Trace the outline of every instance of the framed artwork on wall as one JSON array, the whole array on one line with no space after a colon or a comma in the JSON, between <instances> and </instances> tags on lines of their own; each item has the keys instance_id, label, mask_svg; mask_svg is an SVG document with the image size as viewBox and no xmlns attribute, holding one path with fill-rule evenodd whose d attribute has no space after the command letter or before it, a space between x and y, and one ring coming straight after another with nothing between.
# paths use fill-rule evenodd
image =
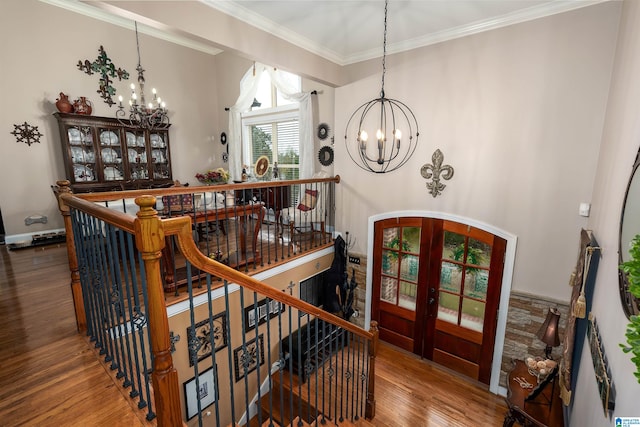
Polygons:
<instances>
[{"instance_id":1,"label":"framed artwork on wall","mask_svg":"<svg viewBox=\"0 0 640 427\"><path fill-rule=\"evenodd\" d=\"M189 362L190 366L210 356L214 347L216 352L228 346L227 329L227 317L225 311L213 316L210 323L208 318L201 321L192 326L187 327L187 336L189 341L188 345L189 351Z\"/></svg>"},{"instance_id":2,"label":"framed artwork on wall","mask_svg":"<svg viewBox=\"0 0 640 427\"><path fill-rule=\"evenodd\" d=\"M255 306L252 304L244 308L245 326L245 333L247 333L255 328L256 324L261 325L266 322L267 318L271 319L284 312L286 306L282 303L271 299L267 305L267 299L265 298L257 302Z\"/></svg>"},{"instance_id":3,"label":"framed artwork on wall","mask_svg":"<svg viewBox=\"0 0 640 427\"><path fill-rule=\"evenodd\" d=\"M218 388L215 380L217 377L217 368L211 367L198 375L197 380L195 376L183 384L184 389L186 416L188 421L198 414L198 400L200 403L200 411L201 411L213 404L217 400Z\"/></svg>"},{"instance_id":4,"label":"framed artwork on wall","mask_svg":"<svg viewBox=\"0 0 640 427\"><path fill-rule=\"evenodd\" d=\"M264 343L263 334L261 334L256 338L254 338L246 342L245 345L238 347L234 351L235 382L239 381L260 366L264 364Z\"/></svg>"}]
</instances>

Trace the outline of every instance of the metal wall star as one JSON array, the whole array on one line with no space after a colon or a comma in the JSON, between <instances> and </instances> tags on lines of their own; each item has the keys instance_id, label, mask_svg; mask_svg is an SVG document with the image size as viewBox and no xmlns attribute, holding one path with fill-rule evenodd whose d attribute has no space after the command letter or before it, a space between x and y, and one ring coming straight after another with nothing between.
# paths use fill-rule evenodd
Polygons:
<instances>
[{"instance_id":1,"label":"metal wall star","mask_svg":"<svg viewBox=\"0 0 640 427\"><path fill-rule=\"evenodd\" d=\"M18 125L14 124L14 131L9 132L16 137L18 143L20 142L24 142L30 146L33 143L40 143L40 137L44 135L38 131L38 126L31 126L26 121L22 124Z\"/></svg>"},{"instance_id":2,"label":"metal wall star","mask_svg":"<svg viewBox=\"0 0 640 427\"><path fill-rule=\"evenodd\" d=\"M421 175L426 179L432 178L432 182L428 182L425 184L434 198L442 192L446 186L446 185L440 182L440 178L447 180L451 179L454 174L454 170L452 166L442 164L444 157L442 153L438 148L432 156L433 164L426 164L421 167Z\"/></svg>"},{"instance_id":3,"label":"metal wall star","mask_svg":"<svg viewBox=\"0 0 640 427\"><path fill-rule=\"evenodd\" d=\"M111 85L113 81L110 79L116 77L120 80L127 80L130 74L125 70L120 68L116 69L110 58L109 59L102 45L100 46L98 58L92 62L88 60L79 60L77 66L78 69L89 75L96 73L101 75L99 82L99 88L97 92L110 107L116 103L112 98L116 94L116 89Z\"/></svg>"}]
</instances>

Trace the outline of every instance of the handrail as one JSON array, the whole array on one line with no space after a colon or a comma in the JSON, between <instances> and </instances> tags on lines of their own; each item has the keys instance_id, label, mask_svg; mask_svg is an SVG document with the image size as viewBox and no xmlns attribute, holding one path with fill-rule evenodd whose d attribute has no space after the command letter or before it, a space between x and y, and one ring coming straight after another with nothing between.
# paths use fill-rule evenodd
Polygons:
<instances>
[{"instance_id":1,"label":"handrail","mask_svg":"<svg viewBox=\"0 0 640 427\"><path fill-rule=\"evenodd\" d=\"M232 283L309 314L365 339L369 342L369 367L370 371L366 399L366 417L371 419L375 414L374 375L378 336L377 326L372 321L371 330L367 331L337 316L261 282L246 274L208 257L200 251L193 238L191 216L183 215L166 218L161 218L155 208L156 196L175 195L194 193L297 185L307 183L340 183L340 176L325 178L221 185L121 191L75 195L70 192L69 181L57 181L58 188L54 188L65 223L74 301L79 330L87 329L85 314L81 311L83 302L69 208L86 213L135 236L135 245L143 261L148 287L148 315L153 355L153 367L151 373L158 417L157 422L159 426L174 426L183 425L180 407L178 377L172 360L168 320L162 285L160 258L166 243L165 236L175 236L175 240L185 258L194 266L204 272L222 279L226 283ZM140 208L135 216L103 206L94 202L106 202L132 198Z\"/></svg>"},{"instance_id":2,"label":"handrail","mask_svg":"<svg viewBox=\"0 0 640 427\"><path fill-rule=\"evenodd\" d=\"M135 222L135 216L104 207L83 199L79 198L75 195L70 193L64 193L59 196L67 206L73 207L97 217L112 225L116 226L128 232L133 233L135 232L134 224Z\"/></svg>"},{"instance_id":3,"label":"handrail","mask_svg":"<svg viewBox=\"0 0 640 427\"><path fill-rule=\"evenodd\" d=\"M242 286L277 301L282 302L290 306L303 311L367 339L373 339L374 333L365 330L356 325L291 295L282 292L234 269L205 256L196 246L191 234L191 222L189 217L175 217L161 220L163 225L165 235L176 235L179 246L184 256L192 265L205 272ZM152 209L155 199L149 205L150 199L136 199L136 203L140 203L141 210Z\"/></svg>"},{"instance_id":4,"label":"handrail","mask_svg":"<svg viewBox=\"0 0 640 427\"><path fill-rule=\"evenodd\" d=\"M134 198L146 195L157 196L179 195L182 194L208 192L220 192L230 190L237 190L272 187L283 187L302 184L332 182L339 183L341 178L338 174L337 176L326 178L314 178L298 180L286 180L255 182L248 182L228 184L221 184L213 186L201 185L203 186L185 186L164 188L133 190L102 192L76 194L76 196L85 200L95 202L111 201L126 198Z\"/></svg>"}]
</instances>

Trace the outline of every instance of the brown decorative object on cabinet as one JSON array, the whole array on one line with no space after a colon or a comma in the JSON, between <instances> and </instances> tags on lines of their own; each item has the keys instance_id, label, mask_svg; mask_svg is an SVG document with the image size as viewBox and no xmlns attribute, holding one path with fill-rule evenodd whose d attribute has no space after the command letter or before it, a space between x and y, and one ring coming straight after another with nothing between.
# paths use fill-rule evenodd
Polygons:
<instances>
[{"instance_id":1,"label":"brown decorative object on cabinet","mask_svg":"<svg viewBox=\"0 0 640 427\"><path fill-rule=\"evenodd\" d=\"M90 115L91 115L92 111L92 104L90 100L89 100L85 97L79 97L81 98L77 99L73 102L73 110L75 114Z\"/></svg>"},{"instance_id":2,"label":"brown decorative object on cabinet","mask_svg":"<svg viewBox=\"0 0 640 427\"><path fill-rule=\"evenodd\" d=\"M102 191L167 187L173 185L172 176L168 129L152 130L125 126L118 119L84 115L55 113L59 128L67 179L71 182L71 186L74 192Z\"/></svg>"},{"instance_id":3,"label":"brown decorative object on cabinet","mask_svg":"<svg viewBox=\"0 0 640 427\"><path fill-rule=\"evenodd\" d=\"M60 92L59 97L59 99L57 99L55 104L57 109L62 113L72 113L73 111L73 106L69 100L67 95L66 95L62 92Z\"/></svg>"}]
</instances>

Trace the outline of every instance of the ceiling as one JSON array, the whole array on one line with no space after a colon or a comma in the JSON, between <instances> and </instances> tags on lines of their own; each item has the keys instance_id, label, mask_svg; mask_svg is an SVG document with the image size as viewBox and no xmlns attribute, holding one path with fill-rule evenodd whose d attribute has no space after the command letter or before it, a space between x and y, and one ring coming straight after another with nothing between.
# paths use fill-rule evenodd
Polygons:
<instances>
[{"instance_id":1,"label":"ceiling","mask_svg":"<svg viewBox=\"0 0 640 427\"><path fill-rule=\"evenodd\" d=\"M209 6L275 35L341 65L352 63L381 56L384 30L384 0L200 0ZM609 0L390 0L388 6L387 53L395 53L487 30L547 16L603 2Z\"/></svg>"},{"instance_id":2,"label":"ceiling","mask_svg":"<svg viewBox=\"0 0 640 427\"><path fill-rule=\"evenodd\" d=\"M197 2L265 31L339 65L346 65L382 56L383 48L385 0L174 0L175 3ZM481 32L573 10L612 0L389 0L387 26L387 53L396 53ZM126 7L128 0L39 0L124 27L133 28L131 16L118 10L120 5ZM192 36L187 29L179 31L165 25L156 28L140 24L140 32L212 54L219 54L221 46ZM155 3L160 3L165 0L145 0L136 2L153 9Z\"/></svg>"}]
</instances>

